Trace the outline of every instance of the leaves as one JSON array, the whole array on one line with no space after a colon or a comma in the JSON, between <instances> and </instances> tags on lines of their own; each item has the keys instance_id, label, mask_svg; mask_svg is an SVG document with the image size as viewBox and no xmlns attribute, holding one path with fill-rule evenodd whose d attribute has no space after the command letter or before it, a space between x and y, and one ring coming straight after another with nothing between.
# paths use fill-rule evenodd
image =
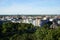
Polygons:
<instances>
[{"instance_id":1,"label":"leaves","mask_svg":"<svg viewBox=\"0 0 60 40\"><path fill-rule=\"evenodd\" d=\"M38 27L31 24L25 23L16 23L6 22L1 25L0 26L1 26L0 29L1 29L0 32L0 40L60 40L60 27L56 29L49 29L48 25L49 27L49 25L46 24L42 27Z\"/></svg>"}]
</instances>

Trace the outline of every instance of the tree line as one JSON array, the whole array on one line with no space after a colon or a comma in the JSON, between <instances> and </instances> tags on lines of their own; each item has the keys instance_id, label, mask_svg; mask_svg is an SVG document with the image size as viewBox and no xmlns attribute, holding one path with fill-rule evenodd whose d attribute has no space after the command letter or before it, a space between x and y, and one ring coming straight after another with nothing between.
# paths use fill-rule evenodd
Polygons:
<instances>
[{"instance_id":1,"label":"tree line","mask_svg":"<svg viewBox=\"0 0 60 40\"><path fill-rule=\"evenodd\" d=\"M31 24L25 23L18 23L6 22L2 23L4 24L0 24L0 40L60 40L60 27L56 29L51 29L47 26L50 26L45 24L43 27L41 27L35 26Z\"/></svg>"}]
</instances>

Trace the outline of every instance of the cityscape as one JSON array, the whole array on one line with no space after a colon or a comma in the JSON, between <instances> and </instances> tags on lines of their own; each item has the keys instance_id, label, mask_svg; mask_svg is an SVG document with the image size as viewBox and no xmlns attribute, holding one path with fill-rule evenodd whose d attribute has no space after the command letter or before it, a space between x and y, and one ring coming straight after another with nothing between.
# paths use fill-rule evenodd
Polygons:
<instances>
[{"instance_id":1,"label":"cityscape","mask_svg":"<svg viewBox=\"0 0 60 40\"><path fill-rule=\"evenodd\" d=\"M60 40L60 0L0 0L0 40Z\"/></svg>"},{"instance_id":2,"label":"cityscape","mask_svg":"<svg viewBox=\"0 0 60 40\"><path fill-rule=\"evenodd\" d=\"M59 35L60 34L60 16L59 15L0 15L0 39L3 40L5 39L5 40L43 40L44 39L44 40L49 40L49 37L51 40L53 40L53 37L57 37L57 36L54 35ZM47 37L46 39L44 38L46 36ZM53 35L53 37L52 38L50 38ZM58 38L56 38L57 39L60 37L58 36ZM58 33L56 33L57 31ZM31 37L33 37L32 39ZM56 39L54 38L54 40ZM43 37L42 34L43 34ZM44 36L44 35L46 35ZM50 35L50 37L49 36ZM3 37L1 38L1 37ZM37 33L37 34L36 33ZM50 33L50 34L49 33ZM56 33L56 34L55 33ZM49 34L49 35L48 34ZM38 35L39 35L39 36ZM47 36L46 36L47 35ZM38 36L38 37L37 36ZM48 36L48 37L47 36ZM14 38L15 37L15 38ZM42 37L42 38L41 38Z\"/></svg>"},{"instance_id":3,"label":"cityscape","mask_svg":"<svg viewBox=\"0 0 60 40\"><path fill-rule=\"evenodd\" d=\"M40 16L36 15L35 17L34 15L32 16L30 15L30 16L29 15L20 15L19 17L18 15L14 15L13 17L12 15L0 16L0 21L10 21L14 23L32 23L34 26L41 26L41 22L45 23L43 21L46 21L47 20L53 23L54 20L56 20L56 23L60 25L60 16L57 16L57 15L53 16L52 15L44 15L43 17L41 14ZM42 21L42 20L44 20ZM54 23L55 23L55 22Z\"/></svg>"}]
</instances>

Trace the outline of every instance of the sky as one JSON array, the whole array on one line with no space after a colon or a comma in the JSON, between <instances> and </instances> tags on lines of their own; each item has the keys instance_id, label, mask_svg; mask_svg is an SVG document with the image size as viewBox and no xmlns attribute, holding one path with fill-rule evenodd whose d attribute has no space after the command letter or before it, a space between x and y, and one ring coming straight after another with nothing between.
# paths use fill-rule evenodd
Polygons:
<instances>
[{"instance_id":1,"label":"sky","mask_svg":"<svg viewBox=\"0 0 60 40\"><path fill-rule=\"evenodd\" d=\"M41 14L43 15L48 14L46 15L51 14L55 14L59 15L60 13L60 0L0 0L0 15L41 15Z\"/></svg>"}]
</instances>

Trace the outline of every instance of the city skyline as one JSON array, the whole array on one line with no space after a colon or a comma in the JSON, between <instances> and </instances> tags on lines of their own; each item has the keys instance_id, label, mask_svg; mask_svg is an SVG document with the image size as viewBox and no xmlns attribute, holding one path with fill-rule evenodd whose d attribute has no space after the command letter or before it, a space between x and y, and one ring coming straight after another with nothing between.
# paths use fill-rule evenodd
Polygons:
<instances>
[{"instance_id":1,"label":"city skyline","mask_svg":"<svg viewBox=\"0 0 60 40\"><path fill-rule=\"evenodd\" d=\"M44 14L42 15L46 14L50 14L55 15L55 14L59 15L60 13L60 0L0 0L0 15L18 15L16 14L23 15L41 15Z\"/></svg>"}]
</instances>

